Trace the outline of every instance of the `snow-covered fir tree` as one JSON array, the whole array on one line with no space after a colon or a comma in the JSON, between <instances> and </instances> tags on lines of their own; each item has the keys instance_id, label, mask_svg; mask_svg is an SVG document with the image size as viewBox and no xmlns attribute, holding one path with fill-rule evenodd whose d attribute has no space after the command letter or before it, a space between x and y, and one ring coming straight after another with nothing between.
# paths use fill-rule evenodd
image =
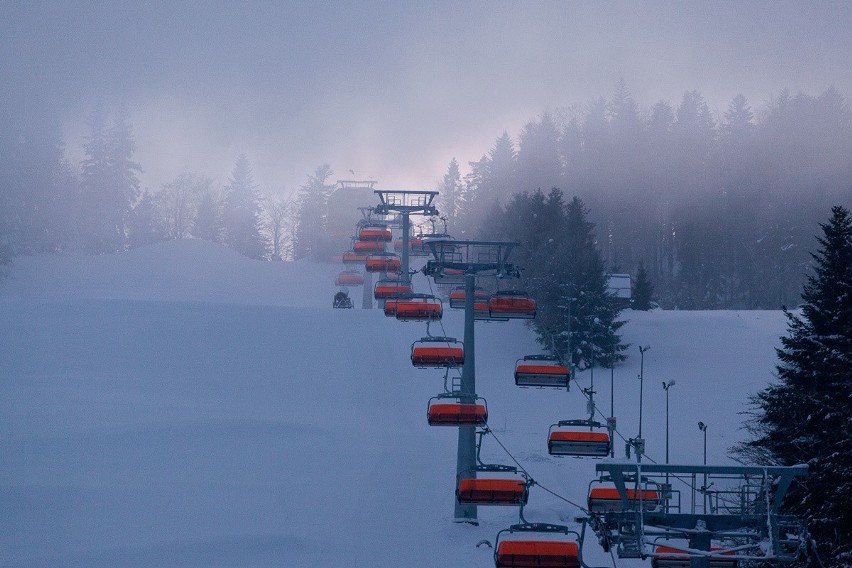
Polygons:
<instances>
[{"instance_id":1,"label":"snow-covered fir tree","mask_svg":"<svg viewBox=\"0 0 852 568\"><path fill-rule=\"evenodd\" d=\"M824 235L818 238L821 248L814 256L814 272L804 286L799 314L785 310L788 320L788 336L781 338L782 348L778 349L777 381L753 397L755 416L747 426L756 437L735 449L737 453L756 462L783 465L808 464L809 477L789 492L786 505L791 511L804 517L815 540L824 566L852 566L852 424L852 220L847 208L833 207L831 220L821 225Z\"/></svg>"},{"instance_id":2,"label":"snow-covered fir tree","mask_svg":"<svg viewBox=\"0 0 852 568\"><path fill-rule=\"evenodd\" d=\"M253 178L253 174L248 160L245 155L241 155L237 161L229 183L225 190L225 198L223 206L223 222L225 230L225 243L232 248L250 258L257 259L265 259L268 253L267 244L261 232L261 207L259 194Z\"/></svg>"},{"instance_id":3,"label":"snow-covered fir tree","mask_svg":"<svg viewBox=\"0 0 852 568\"><path fill-rule=\"evenodd\" d=\"M643 263L640 261L636 274L635 280L633 285L631 303L631 308L635 310L647 311L652 309L654 305L653 301L654 289Z\"/></svg>"}]
</instances>

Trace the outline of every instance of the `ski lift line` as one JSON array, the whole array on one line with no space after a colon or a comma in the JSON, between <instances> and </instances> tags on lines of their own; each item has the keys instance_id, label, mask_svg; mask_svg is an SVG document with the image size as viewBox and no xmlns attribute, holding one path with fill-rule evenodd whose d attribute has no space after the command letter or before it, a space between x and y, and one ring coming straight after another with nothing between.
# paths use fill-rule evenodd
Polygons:
<instances>
[{"instance_id":1,"label":"ski lift line","mask_svg":"<svg viewBox=\"0 0 852 568\"><path fill-rule=\"evenodd\" d=\"M579 509L584 513L590 516L597 516L596 514L590 511L585 507L574 502L537 482L533 476L528 471L514 456L506 447L489 426L486 421L485 426L485 433L490 433L498 444L515 464L518 466L519 470L525 474L529 479L531 484L542 488L544 491L549 493L555 497Z\"/></svg>"}]
</instances>

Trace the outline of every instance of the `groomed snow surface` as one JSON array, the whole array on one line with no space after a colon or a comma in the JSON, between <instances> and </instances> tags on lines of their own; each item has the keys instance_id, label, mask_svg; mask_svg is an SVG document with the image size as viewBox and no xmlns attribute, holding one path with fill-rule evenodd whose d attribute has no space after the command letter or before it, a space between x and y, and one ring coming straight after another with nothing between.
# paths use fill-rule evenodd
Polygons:
<instances>
[{"instance_id":1,"label":"groomed snow surface","mask_svg":"<svg viewBox=\"0 0 852 568\"><path fill-rule=\"evenodd\" d=\"M475 545L518 520L516 507L479 507L480 526L453 523L457 429L426 425L427 400L442 390L442 372L412 368L409 357L411 343L425 334L426 325L386 319L380 310L332 310L336 264L254 262L210 243L180 240L101 258L70 255L15 259L0 288L0 566L29 567L400 567L493 567L492 548ZM662 382L671 380L671 463L701 464L703 439L696 422L707 422L708 463L731 463L726 450L746 435L740 428L748 397L772 380L775 347L787 328L781 312L625 312L623 333L630 357L615 369L615 412L624 437L638 435L639 344L652 347L645 355L643 430L650 459L665 461L665 399ZM583 505L597 460L549 457L545 441L551 422L585 416L585 400L575 385L570 392L515 387L512 375L516 358L539 352L532 331L522 322L476 323L477 393L487 399L491 429L538 482L576 504ZM571 523L581 510L533 486L525 515L529 522ZM609 415L610 372L597 368L594 379L599 409ZM463 317L448 308L442 326L432 333L463 336ZM590 535L583 553L591 566L614 565ZM512 463L493 438L485 437L484 462ZM650 566L648 562L615 559L619 567ZM417 274L414 288L429 291L427 279ZM580 386L589 386L589 371L579 374ZM624 443L618 440L616 459L623 459ZM360 288L351 293L359 307Z\"/></svg>"}]
</instances>

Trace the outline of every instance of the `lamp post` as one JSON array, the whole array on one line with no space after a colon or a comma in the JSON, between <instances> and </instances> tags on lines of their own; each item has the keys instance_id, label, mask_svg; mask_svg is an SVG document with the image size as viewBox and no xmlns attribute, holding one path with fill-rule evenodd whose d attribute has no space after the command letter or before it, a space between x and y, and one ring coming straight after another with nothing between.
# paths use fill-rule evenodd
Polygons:
<instances>
[{"instance_id":1,"label":"lamp post","mask_svg":"<svg viewBox=\"0 0 852 568\"><path fill-rule=\"evenodd\" d=\"M611 408L610 415L607 421L607 424L610 437L610 457L615 458L615 447L614 440L615 426L614 403L614 353L610 362L610 363L611 375Z\"/></svg>"},{"instance_id":2,"label":"lamp post","mask_svg":"<svg viewBox=\"0 0 852 568\"><path fill-rule=\"evenodd\" d=\"M662 383L662 384L666 397L666 425L665 448L665 463L669 465L669 389L676 384L674 380ZM666 476L666 481L667 491L669 486L669 474L667 471ZM668 501L667 499L665 504L666 508L668 512Z\"/></svg>"},{"instance_id":3,"label":"lamp post","mask_svg":"<svg viewBox=\"0 0 852 568\"><path fill-rule=\"evenodd\" d=\"M666 396L666 432L665 455L665 462L668 466L669 462L669 389L677 383L673 380L662 383ZM668 473L667 475L667 483L668 481Z\"/></svg>"},{"instance_id":4,"label":"lamp post","mask_svg":"<svg viewBox=\"0 0 852 568\"><path fill-rule=\"evenodd\" d=\"M707 461L707 425L699 420L698 425L699 429L703 432L703 463L706 467ZM703 484L702 491L704 498L703 500L704 504L704 511L706 514L707 508L707 474L705 471L703 478Z\"/></svg>"},{"instance_id":5,"label":"lamp post","mask_svg":"<svg viewBox=\"0 0 852 568\"><path fill-rule=\"evenodd\" d=\"M651 346L639 346L640 354L640 374L638 378L640 379L640 392L639 425L639 431L638 438L642 440L642 429L643 407L643 389L644 367L644 356L645 352L649 350Z\"/></svg>"}]
</instances>

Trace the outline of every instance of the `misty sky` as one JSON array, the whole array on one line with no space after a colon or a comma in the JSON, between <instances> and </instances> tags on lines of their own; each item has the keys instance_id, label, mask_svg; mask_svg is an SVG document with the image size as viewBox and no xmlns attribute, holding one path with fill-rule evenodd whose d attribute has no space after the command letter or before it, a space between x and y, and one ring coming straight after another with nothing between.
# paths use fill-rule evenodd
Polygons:
<instances>
[{"instance_id":1,"label":"misty sky","mask_svg":"<svg viewBox=\"0 0 852 568\"><path fill-rule=\"evenodd\" d=\"M191 2L3 0L0 4L0 98L10 108L28 104L56 108L65 122L69 156L78 159L87 116L96 100L111 108L123 103L131 114L144 186L154 189L185 171L209 175L225 183L238 154L247 153L264 193L293 192L320 163L330 163L337 178L373 178L384 188L432 189L454 155L466 171L467 161L478 159L505 129L515 138L523 123L545 110L586 103L595 96L609 96L620 77L642 108L664 99L677 106L685 90L699 89L715 112L723 112L735 94L744 93L758 109L784 88L816 94L833 84L842 94L852 95L852 2L662 2L406 2Z\"/></svg>"}]
</instances>

